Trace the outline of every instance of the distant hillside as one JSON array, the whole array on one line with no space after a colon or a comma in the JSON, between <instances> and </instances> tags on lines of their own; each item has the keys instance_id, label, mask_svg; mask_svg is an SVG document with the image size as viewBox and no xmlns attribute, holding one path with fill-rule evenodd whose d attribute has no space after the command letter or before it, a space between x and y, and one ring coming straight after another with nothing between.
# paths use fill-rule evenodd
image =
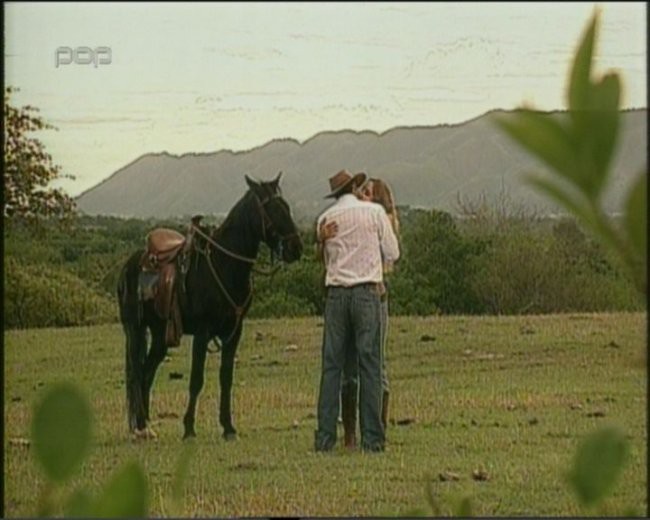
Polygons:
<instances>
[{"instance_id":1,"label":"distant hillside","mask_svg":"<svg viewBox=\"0 0 650 520\"><path fill-rule=\"evenodd\" d=\"M181 215L226 213L246 190L244 173L263 180L272 179L280 170L284 172L282 186L298 220L311 220L332 201L322 198L328 193L328 178L343 167L355 172L362 170L388 181L393 186L398 204L456 212L458 195L471 201L483 196L492 201L505 190L511 199L543 211L556 211L521 182L524 173L541 172L546 169L530 157L490 121L495 111L462 124L425 127L398 127L379 134L373 132L337 131L322 132L303 143L290 139L274 140L260 147L244 152L220 151L208 154L188 154L178 157L165 153L144 155L77 197L78 207L85 213L111 215L162 218ZM613 167L614 175L604 201L609 212L618 212L632 178L647 167L647 109L622 111L621 137ZM548 117L566 117L565 113L554 112Z\"/></svg>"}]
</instances>

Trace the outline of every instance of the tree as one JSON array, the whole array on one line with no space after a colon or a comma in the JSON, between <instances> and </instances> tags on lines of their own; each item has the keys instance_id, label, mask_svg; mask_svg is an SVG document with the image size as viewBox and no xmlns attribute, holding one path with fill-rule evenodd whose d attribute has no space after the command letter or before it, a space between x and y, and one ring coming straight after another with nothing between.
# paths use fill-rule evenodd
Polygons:
<instances>
[{"instance_id":1,"label":"tree","mask_svg":"<svg viewBox=\"0 0 650 520\"><path fill-rule=\"evenodd\" d=\"M32 132L56 128L41 119L38 108L31 106L15 107L11 105L11 94L18 90L13 87L6 87L4 97L4 196L3 217L8 220L24 220L30 222L51 218L65 219L75 215L75 201L61 189L49 186L53 180L75 177L61 174L59 166L53 163L51 155L46 152L42 142L30 135Z\"/></svg>"},{"instance_id":2,"label":"tree","mask_svg":"<svg viewBox=\"0 0 650 520\"><path fill-rule=\"evenodd\" d=\"M467 313L480 312L480 304L472 289L469 274L473 272L472 260L481 253L485 246L482 241L466 238L459 231L455 222L450 214L442 211L413 209L407 213L402 211L402 257L393 276L389 280L395 313L425 315L439 312L446 313Z\"/></svg>"}]
</instances>

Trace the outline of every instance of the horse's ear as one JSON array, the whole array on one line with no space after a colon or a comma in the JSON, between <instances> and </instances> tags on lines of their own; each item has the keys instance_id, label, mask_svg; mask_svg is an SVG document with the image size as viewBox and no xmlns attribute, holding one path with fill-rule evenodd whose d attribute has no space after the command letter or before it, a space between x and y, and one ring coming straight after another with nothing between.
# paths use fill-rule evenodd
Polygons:
<instances>
[{"instance_id":1,"label":"horse's ear","mask_svg":"<svg viewBox=\"0 0 650 520\"><path fill-rule=\"evenodd\" d=\"M272 180L269 184L273 190L275 192L279 191L280 181L281 176L282 178L282 172L280 172L276 178Z\"/></svg>"},{"instance_id":2,"label":"horse's ear","mask_svg":"<svg viewBox=\"0 0 650 520\"><path fill-rule=\"evenodd\" d=\"M259 183L254 180L251 178L246 174L245 175L245 179L248 186L252 189L253 189L259 186Z\"/></svg>"}]
</instances>

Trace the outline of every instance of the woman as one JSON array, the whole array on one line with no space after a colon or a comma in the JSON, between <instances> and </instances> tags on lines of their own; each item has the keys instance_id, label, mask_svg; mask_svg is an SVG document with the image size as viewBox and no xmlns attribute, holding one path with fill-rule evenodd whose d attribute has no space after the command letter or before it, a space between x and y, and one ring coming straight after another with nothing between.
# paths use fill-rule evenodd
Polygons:
<instances>
[{"instance_id":1,"label":"woman","mask_svg":"<svg viewBox=\"0 0 650 520\"><path fill-rule=\"evenodd\" d=\"M356 357L350 357L345 363L341 393L341 411L344 430L344 445L349 448L356 447L356 416L358 392L358 363ZM386 212L395 233L399 238L399 218L392 191L387 183L377 178L371 178L354 192L359 199L374 202L382 205ZM394 266L384 262L384 283L383 294L381 298L381 327L382 387L383 391L382 410L382 422L385 430L387 428L388 416L389 387L385 360L388 320L388 290L386 278L386 274L392 272ZM323 253L322 242L336 235L338 229L335 221L323 223L319 231L320 240L318 254L321 259Z\"/></svg>"}]
</instances>

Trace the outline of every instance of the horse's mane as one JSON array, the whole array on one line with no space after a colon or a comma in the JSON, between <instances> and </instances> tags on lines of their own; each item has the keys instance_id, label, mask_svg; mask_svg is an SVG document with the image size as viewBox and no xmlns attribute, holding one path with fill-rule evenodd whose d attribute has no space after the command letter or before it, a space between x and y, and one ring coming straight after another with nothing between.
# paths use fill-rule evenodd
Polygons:
<instances>
[{"instance_id":1,"label":"horse's mane","mask_svg":"<svg viewBox=\"0 0 650 520\"><path fill-rule=\"evenodd\" d=\"M244 194L231 209L222 223L218 226L214 226L210 235L213 238L218 238L224 230L228 228L242 212L242 208L248 201L253 190L248 189Z\"/></svg>"}]
</instances>

